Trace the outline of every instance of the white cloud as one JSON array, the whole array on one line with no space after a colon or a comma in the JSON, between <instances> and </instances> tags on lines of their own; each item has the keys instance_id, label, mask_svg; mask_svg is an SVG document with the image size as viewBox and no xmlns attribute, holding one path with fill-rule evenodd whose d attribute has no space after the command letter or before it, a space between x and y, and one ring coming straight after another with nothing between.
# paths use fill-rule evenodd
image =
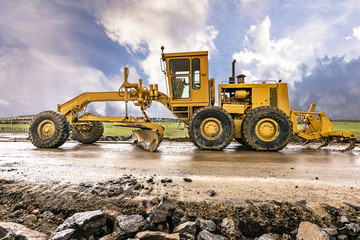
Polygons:
<instances>
[{"instance_id":1,"label":"white cloud","mask_svg":"<svg viewBox=\"0 0 360 240\"><path fill-rule=\"evenodd\" d=\"M148 76L151 83L159 83L159 87L161 91L165 91L164 78L160 70L160 46L165 45L165 52L203 50L215 51L214 40L217 35L217 30L212 26L207 25L208 11L209 6L207 0L186 0L180 1L176 0L168 1L157 0L153 1L144 0L134 1L109 1L98 9L95 9L99 24L104 27L108 36L113 40L126 47L130 53L143 53L147 54L146 58L138 63Z\"/></svg>"},{"instance_id":2,"label":"white cloud","mask_svg":"<svg viewBox=\"0 0 360 240\"><path fill-rule=\"evenodd\" d=\"M4 10L0 16L0 28L1 32L0 39L1 43L0 48L0 95L3 100L0 106L0 114L4 116L23 114L34 114L44 110L56 110L57 103L62 103L84 91L95 91L108 90L106 83L106 78L101 71L87 65L79 52L77 42L72 31L80 26L75 26L71 13L59 10L57 5L49 2L39 2L35 1L25 2L10 1L1 3Z\"/></svg>"},{"instance_id":3,"label":"white cloud","mask_svg":"<svg viewBox=\"0 0 360 240\"><path fill-rule=\"evenodd\" d=\"M351 36L353 36L358 40L360 41L360 26L358 27L354 27L353 30L353 35Z\"/></svg>"},{"instance_id":4,"label":"white cloud","mask_svg":"<svg viewBox=\"0 0 360 240\"><path fill-rule=\"evenodd\" d=\"M9 106L9 102L3 99L0 99L0 105L7 106Z\"/></svg>"},{"instance_id":5,"label":"white cloud","mask_svg":"<svg viewBox=\"0 0 360 240\"><path fill-rule=\"evenodd\" d=\"M284 38L277 40L271 39L270 32L271 21L267 15L263 21L256 25L252 25L247 33L247 35L244 40L244 50L234 54L233 58L237 60L243 68L244 65L251 68L250 76L252 74L259 79L276 79L274 80L282 79L288 82L293 83L301 79L301 73L299 70L302 63L299 58L301 49L289 38Z\"/></svg>"},{"instance_id":6,"label":"white cloud","mask_svg":"<svg viewBox=\"0 0 360 240\"><path fill-rule=\"evenodd\" d=\"M4 54L0 59L0 82L2 86L1 96L12 103L12 112L25 112L36 113L43 110L49 109L56 110L56 104L64 102L75 96L80 92L85 91L97 91L107 89L100 83L105 81L105 77L102 72L87 66L80 66L67 57L57 55L42 51L38 49L33 49L19 51L18 49L11 49Z\"/></svg>"}]
</instances>

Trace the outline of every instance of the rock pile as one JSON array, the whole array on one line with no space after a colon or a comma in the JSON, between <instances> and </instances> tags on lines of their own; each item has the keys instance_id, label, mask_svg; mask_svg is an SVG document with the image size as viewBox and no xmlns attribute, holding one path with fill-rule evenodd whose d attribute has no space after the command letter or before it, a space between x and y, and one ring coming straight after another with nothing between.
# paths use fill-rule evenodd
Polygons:
<instances>
[{"instance_id":1,"label":"rock pile","mask_svg":"<svg viewBox=\"0 0 360 240\"><path fill-rule=\"evenodd\" d=\"M101 210L77 213L64 221L54 232L51 237L52 240L84 239L117 240L127 239L146 240L178 240L182 239L187 240L242 240L251 239L244 236L239 227L238 220L232 217L223 218L217 225L214 221L200 218L196 218L195 221L186 221L182 218L179 225L171 228L172 219L169 206L165 203L163 199L160 205L148 213L145 217L139 214L127 215L123 215L115 210L108 208ZM334 239L351 240L356 240L360 238L360 225L356 223L350 223L342 216L344 227L337 228L336 226L322 228L315 224L308 222L301 222L298 228L289 234L281 234L268 233L255 238L257 240L276 240L280 239L315 240L330 240ZM47 238L42 234L24 227L19 224L9 223L0 223L0 239L35 239L42 240Z\"/></svg>"},{"instance_id":2,"label":"rock pile","mask_svg":"<svg viewBox=\"0 0 360 240\"><path fill-rule=\"evenodd\" d=\"M225 202L193 202L179 201L165 194L161 197L143 198L135 200L133 196L139 196L139 191L146 191L156 184L173 183L168 179L159 179L153 178L136 179L131 176L125 176L118 179L96 183L83 183L76 185L57 185L33 184L4 179L0 180L0 240L27 239L85 239L89 240L98 239L106 240L115 239L213 239L255 239L259 240L298 239L325 239L360 240L360 206L345 202L339 208L327 204L311 207L304 201L294 202L287 202L248 200L243 205L236 205Z\"/></svg>"}]
</instances>

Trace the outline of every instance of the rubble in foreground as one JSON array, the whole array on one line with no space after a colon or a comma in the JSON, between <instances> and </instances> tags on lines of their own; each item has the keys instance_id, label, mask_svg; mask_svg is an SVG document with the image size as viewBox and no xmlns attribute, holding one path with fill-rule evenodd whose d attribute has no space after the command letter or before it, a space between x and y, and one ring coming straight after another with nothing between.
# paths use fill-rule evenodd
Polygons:
<instances>
[{"instance_id":1,"label":"rubble in foreground","mask_svg":"<svg viewBox=\"0 0 360 240\"><path fill-rule=\"evenodd\" d=\"M230 202L191 202L179 201L165 194L157 197L139 198L140 194L153 191L152 186L158 179L151 181L137 179L131 175L105 182L73 184L39 184L0 179L0 239L15 239L16 235L20 237L27 236L31 239L100 239L104 240L117 239L260 239L360 239L360 206L353 203L343 203L339 206L332 206L325 203L316 208L307 205L306 201L292 202L287 202L248 200L239 205L235 205Z\"/></svg>"}]
</instances>

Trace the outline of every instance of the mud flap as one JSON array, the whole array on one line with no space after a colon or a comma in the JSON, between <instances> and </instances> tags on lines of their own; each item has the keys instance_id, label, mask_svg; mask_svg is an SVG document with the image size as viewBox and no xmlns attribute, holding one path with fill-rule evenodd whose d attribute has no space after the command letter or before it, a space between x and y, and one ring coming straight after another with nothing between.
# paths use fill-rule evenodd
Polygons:
<instances>
[{"instance_id":1,"label":"mud flap","mask_svg":"<svg viewBox=\"0 0 360 240\"><path fill-rule=\"evenodd\" d=\"M132 131L132 141L131 139L132 144L137 146L145 150L153 152L156 151L156 150L161 142L160 136L157 130L155 130L137 129Z\"/></svg>"}]
</instances>

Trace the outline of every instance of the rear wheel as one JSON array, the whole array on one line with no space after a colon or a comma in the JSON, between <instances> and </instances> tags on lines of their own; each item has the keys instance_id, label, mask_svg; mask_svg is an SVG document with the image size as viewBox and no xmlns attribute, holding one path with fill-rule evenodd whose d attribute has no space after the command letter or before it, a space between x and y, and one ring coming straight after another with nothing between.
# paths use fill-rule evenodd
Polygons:
<instances>
[{"instance_id":1,"label":"rear wheel","mask_svg":"<svg viewBox=\"0 0 360 240\"><path fill-rule=\"evenodd\" d=\"M61 114L57 112L49 111L44 111L35 116L30 125L29 130L29 136L30 140L34 146L41 148L56 148L60 146L65 143L69 136L70 130L69 123L66 117Z\"/></svg>"},{"instance_id":2,"label":"rear wheel","mask_svg":"<svg viewBox=\"0 0 360 240\"><path fill-rule=\"evenodd\" d=\"M103 134L104 130L104 127L102 122L91 122L88 124L75 126L72 131L73 133L72 138L77 141L84 144L90 144L95 142L99 140Z\"/></svg>"},{"instance_id":3,"label":"rear wheel","mask_svg":"<svg viewBox=\"0 0 360 240\"><path fill-rule=\"evenodd\" d=\"M277 151L283 149L287 145L292 134L292 123L287 115L281 110L275 107L267 106L260 106L250 111L245 117L242 123L241 131L244 142L254 150L262 150Z\"/></svg>"},{"instance_id":4,"label":"rear wheel","mask_svg":"<svg viewBox=\"0 0 360 240\"><path fill-rule=\"evenodd\" d=\"M193 142L197 147L201 149L212 150L221 150L229 145L232 140L234 136L235 128L234 122L230 114L226 111L218 107L212 106L208 106L198 110L198 111L194 113L189 122L189 135Z\"/></svg>"}]
</instances>

